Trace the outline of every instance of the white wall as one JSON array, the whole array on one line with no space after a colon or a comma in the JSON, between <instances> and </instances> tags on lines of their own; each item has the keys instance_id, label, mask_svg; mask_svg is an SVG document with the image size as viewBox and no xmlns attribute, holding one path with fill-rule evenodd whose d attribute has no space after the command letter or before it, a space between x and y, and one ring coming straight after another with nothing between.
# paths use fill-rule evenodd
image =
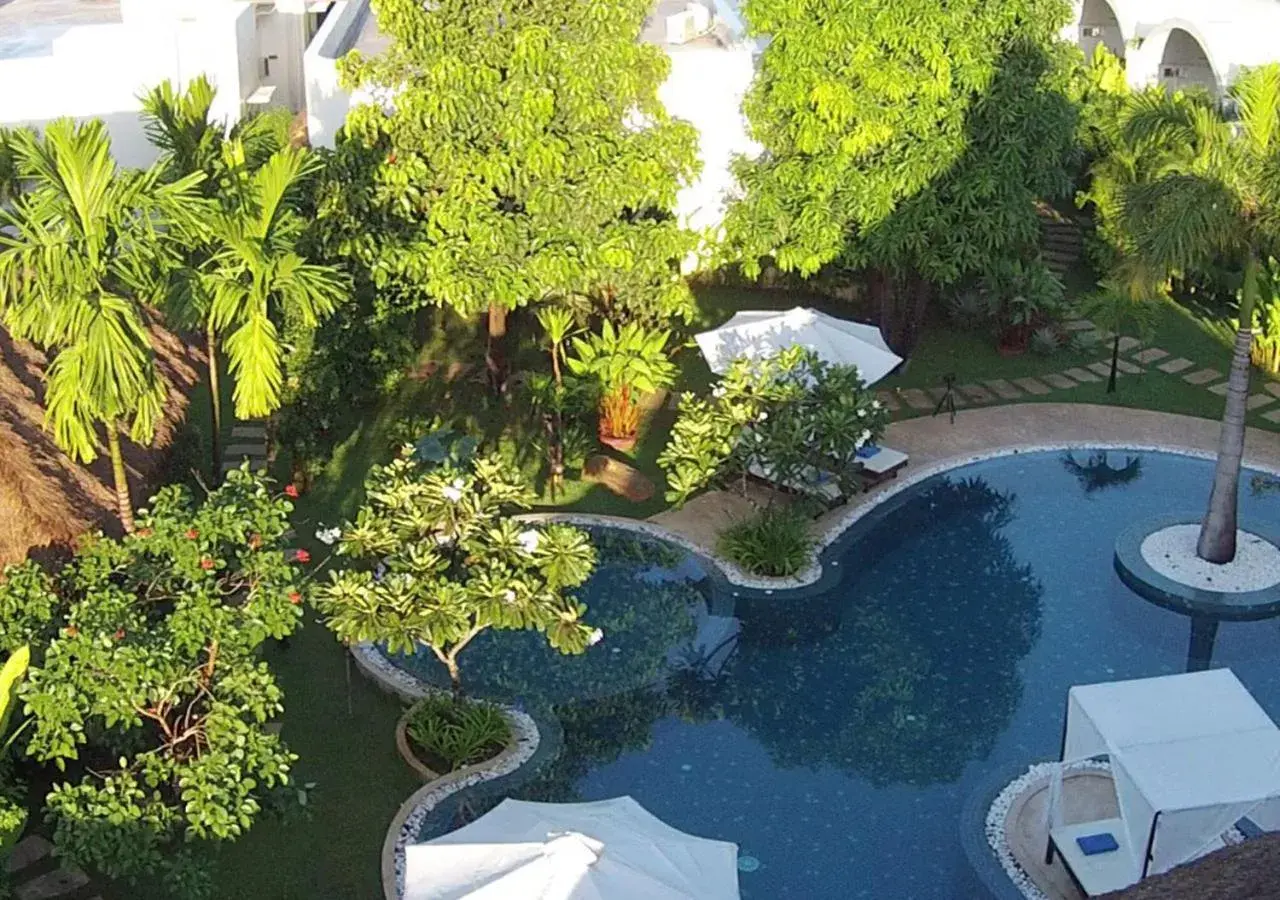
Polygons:
<instances>
[{"instance_id":1,"label":"white wall","mask_svg":"<svg viewBox=\"0 0 1280 900\"><path fill-rule=\"evenodd\" d=\"M367 0L340 0L331 9L324 23L313 38L303 58L308 135L312 146L333 148L338 131L344 122L351 106L372 101L372 96L362 90L353 97L340 85L337 66L338 59L350 49L367 15L371 15Z\"/></svg>"}]
</instances>

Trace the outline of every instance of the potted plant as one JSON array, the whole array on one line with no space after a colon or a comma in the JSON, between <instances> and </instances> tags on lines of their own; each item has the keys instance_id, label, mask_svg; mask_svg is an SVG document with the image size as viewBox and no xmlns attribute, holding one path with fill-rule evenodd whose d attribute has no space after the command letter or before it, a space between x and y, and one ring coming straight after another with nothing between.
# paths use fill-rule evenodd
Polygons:
<instances>
[{"instance_id":1,"label":"potted plant","mask_svg":"<svg viewBox=\"0 0 1280 900\"><path fill-rule=\"evenodd\" d=\"M997 349L1000 354L1006 356L1020 355L1028 349L1031 336L1037 328L1049 324L1060 307L1064 292L1063 284L1039 259L1028 262L1014 260L1005 262L994 268L984 279L984 290L993 305L999 330Z\"/></svg>"},{"instance_id":2,"label":"potted plant","mask_svg":"<svg viewBox=\"0 0 1280 900\"><path fill-rule=\"evenodd\" d=\"M623 452L631 450L636 443L639 427L638 399L641 394L668 387L674 383L677 369L664 352L670 332L647 329L634 322L616 329L610 321L604 321L600 334L591 334L586 339L574 338L572 344L575 355L565 360L574 374L593 377L597 381L599 392L599 435L601 443Z\"/></svg>"}]
</instances>

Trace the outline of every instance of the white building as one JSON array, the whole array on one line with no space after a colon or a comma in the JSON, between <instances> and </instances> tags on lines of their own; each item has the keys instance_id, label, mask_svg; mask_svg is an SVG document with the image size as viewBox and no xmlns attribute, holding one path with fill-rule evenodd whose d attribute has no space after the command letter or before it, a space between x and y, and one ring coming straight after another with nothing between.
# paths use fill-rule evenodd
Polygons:
<instances>
[{"instance_id":1,"label":"white building","mask_svg":"<svg viewBox=\"0 0 1280 900\"><path fill-rule=\"evenodd\" d=\"M105 119L119 158L126 165L142 165L154 158L138 117L140 93L168 78L180 83L204 72L219 87L215 115L232 121L256 105L278 105L305 112L312 143L330 147L352 104L373 99L349 96L338 84L336 60L353 48L372 55L387 44L366 0L0 0L0 125L41 124L61 116ZM754 76L760 46L747 39L737 0L657 0L641 38L663 47L672 60L671 75L659 92L672 114L691 122L699 130L702 177L679 196L679 213L697 230L717 226L733 182L728 166L735 153L753 154L740 103ZM1159 83L1174 87L1197 83L1221 93L1242 67L1280 59L1280 0L1075 0L1075 18L1063 34L1089 53L1102 42L1123 58L1133 85Z\"/></svg>"},{"instance_id":2,"label":"white building","mask_svg":"<svg viewBox=\"0 0 1280 900\"><path fill-rule=\"evenodd\" d=\"M1088 55L1099 44L1105 44L1114 54L1125 61L1129 81L1135 88L1159 83L1173 89L1195 84L1221 94L1232 82L1241 68L1280 60L1280 2L1276 0L1075 0L1076 20L1064 36L1077 42Z\"/></svg>"}]
</instances>

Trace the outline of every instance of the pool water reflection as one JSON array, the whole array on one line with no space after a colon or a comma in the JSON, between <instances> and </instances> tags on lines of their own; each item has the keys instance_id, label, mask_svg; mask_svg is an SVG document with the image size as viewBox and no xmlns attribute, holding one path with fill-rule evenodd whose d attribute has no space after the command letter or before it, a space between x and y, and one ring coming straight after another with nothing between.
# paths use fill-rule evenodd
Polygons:
<instances>
[{"instance_id":1,"label":"pool water reflection","mask_svg":"<svg viewBox=\"0 0 1280 900\"><path fill-rule=\"evenodd\" d=\"M900 494L827 552L838 578L808 591L749 596L706 582L711 610L742 623L735 652L722 667L672 675L665 688L591 693L591 700L566 702L562 691L551 697L564 724L564 753L518 795L556 800L599 799L626 793L680 830L733 841L759 866L739 876L745 898L971 898L984 896L962 852L958 821L964 797L994 769L1050 758L1058 753L1065 694L1071 684L1173 673L1185 665L1188 620L1144 602L1124 588L1111 568L1115 537L1128 523L1163 512L1199 511L1208 495L1212 463L1168 454L1029 453L971 465L923 482ZM1272 716L1280 716L1280 627L1274 622L1222 624L1213 664L1231 666ZM1245 478L1241 514L1280 525L1280 495L1254 496ZM587 606L618 602L619 574L610 569L586 587ZM651 590L653 561L631 569L631 599ZM619 652L597 657L606 668L639 650L633 640ZM655 641L688 641L683 627L653 632ZM448 824L436 819L426 826L424 838ZM651 646L647 657L682 658Z\"/></svg>"}]
</instances>

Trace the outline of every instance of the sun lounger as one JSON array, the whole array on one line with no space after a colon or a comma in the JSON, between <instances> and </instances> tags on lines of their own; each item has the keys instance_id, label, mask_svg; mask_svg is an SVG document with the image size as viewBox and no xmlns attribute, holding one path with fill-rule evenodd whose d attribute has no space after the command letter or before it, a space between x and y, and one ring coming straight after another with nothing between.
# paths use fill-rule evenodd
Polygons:
<instances>
[{"instance_id":1,"label":"sun lounger","mask_svg":"<svg viewBox=\"0 0 1280 900\"><path fill-rule=\"evenodd\" d=\"M858 451L857 460L867 488L871 487L890 477L897 477L897 472L909 462L908 454L891 448L869 444Z\"/></svg>"},{"instance_id":2,"label":"sun lounger","mask_svg":"<svg viewBox=\"0 0 1280 900\"><path fill-rule=\"evenodd\" d=\"M1117 818L1061 826L1051 830L1046 861L1051 863L1055 851L1077 885L1086 895L1092 897L1123 889L1136 882L1139 869L1135 864L1132 849L1128 844L1125 822ZM1116 845L1114 850L1086 853L1092 842L1088 838L1110 833ZM1078 838L1085 839L1083 848Z\"/></svg>"},{"instance_id":3,"label":"sun lounger","mask_svg":"<svg viewBox=\"0 0 1280 900\"><path fill-rule=\"evenodd\" d=\"M818 496L830 504L838 504L845 499L834 475L810 467L805 470L803 480L791 479L778 479L770 468L755 461L748 466L748 473L759 480L792 492Z\"/></svg>"}]
</instances>

